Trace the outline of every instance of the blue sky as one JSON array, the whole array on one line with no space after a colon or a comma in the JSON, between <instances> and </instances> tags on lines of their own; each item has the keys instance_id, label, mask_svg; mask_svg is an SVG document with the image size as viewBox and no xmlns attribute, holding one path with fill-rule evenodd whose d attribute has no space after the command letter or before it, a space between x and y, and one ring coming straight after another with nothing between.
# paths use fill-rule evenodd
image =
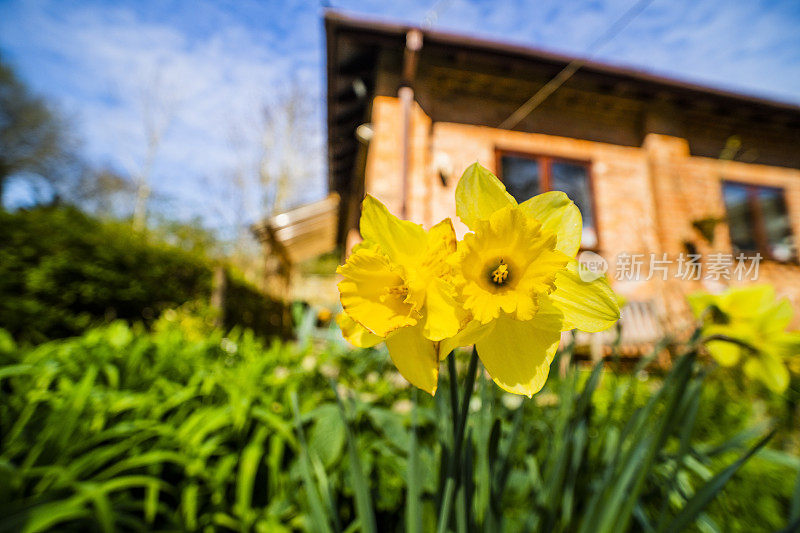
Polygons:
<instances>
[{"instance_id":1,"label":"blue sky","mask_svg":"<svg viewBox=\"0 0 800 533\"><path fill-rule=\"evenodd\" d=\"M257 219L261 208L257 193L232 203L231 176L246 160L250 170L260 141L258 110L293 80L313 95L322 130L324 39L321 19L324 6L379 19L420 23L436 2L432 0L393 1L378 0L280 1L108 1L0 0L0 52L36 91L54 101L70 119L90 161L134 175L144 159L143 97L157 87L157 99L172 116L152 169L154 190L173 199L174 216L185 218L196 215L221 220L233 210L240 218ZM595 52L593 58L713 86L800 104L800 1L656 0L611 42ZM434 28L514 42L585 57L591 44L635 0L509 0L442 0ZM307 182L294 188L291 200L295 204L324 196L323 131L309 137L309 149Z\"/></svg>"}]
</instances>

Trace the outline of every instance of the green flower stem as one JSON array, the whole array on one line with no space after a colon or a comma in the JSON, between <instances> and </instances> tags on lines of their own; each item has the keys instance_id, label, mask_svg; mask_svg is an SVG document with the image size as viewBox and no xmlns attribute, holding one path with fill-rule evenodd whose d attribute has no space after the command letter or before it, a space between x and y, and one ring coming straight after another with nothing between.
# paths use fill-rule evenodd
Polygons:
<instances>
[{"instance_id":1,"label":"green flower stem","mask_svg":"<svg viewBox=\"0 0 800 533\"><path fill-rule=\"evenodd\" d=\"M422 530L421 485L419 468L418 439L417 433L418 431L418 388L413 388L411 394L412 403L411 418L411 435L409 444L407 496L406 507L406 531L409 533L420 533Z\"/></svg>"},{"instance_id":2,"label":"green flower stem","mask_svg":"<svg viewBox=\"0 0 800 533\"><path fill-rule=\"evenodd\" d=\"M725 335L719 334L715 334L703 338L698 342L701 344L705 344L712 341L722 341L731 343L737 345L754 353L757 353L758 351L755 347L748 343L739 339Z\"/></svg>"},{"instance_id":3,"label":"green flower stem","mask_svg":"<svg viewBox=\"0 0 800 533\"><path fill-rule=\"evenodd\" d=\"M448 357L448 366L449 384L451 415L453 433L452 436L452 449L455 450L458 432L457 422L459 418L458 389L458 383L455 356L455 351L452 351Z\"/></svg>"},{"instance_id":4,"label":"green flower stem","mask_svg":"<svg viewBox=\"0 0 800 533\"><path fill-rule=\"evenodd\" d=\"M452 506L453 495L455 488L455 480L452 476L448 476L446 483L438 520L437 533L445 533L448 526L449 517Z\"/></svg>"},{"instance_id":5,"label":"green flower stem","mask_svg":"<svg viewBox=\"0 0 800 533\"><path fill-rule=\"evenodd\" d=\"M450 382L450 388L451 410L453 414L453 452L448 463L448 474L438 520L437 533L444 533L448 527L454 497L459 487L461 456L470 401L477 373L478 353L474 347L467 372L461 403L458 405L457 382L457 375L454 351L448 357L448 367Z\"/></svg>"}]
</instances>

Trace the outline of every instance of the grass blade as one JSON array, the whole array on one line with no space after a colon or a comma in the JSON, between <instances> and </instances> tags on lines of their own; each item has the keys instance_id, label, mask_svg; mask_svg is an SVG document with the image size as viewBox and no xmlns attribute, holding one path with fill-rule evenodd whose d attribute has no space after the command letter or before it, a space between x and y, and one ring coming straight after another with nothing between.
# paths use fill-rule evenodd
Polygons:
<instances>
[{"instance_id":1,"label":"grass blade","mask_svg":"<svg viewBox=\"0 0 800 533\"><path fill-rule=\"evenodd\" d=\"M23 533L36 533L52 529L58 524L91 515L91 510L86 504L86 496L80 495L67 499L39 505L34 508L3 518L0 524L0 531L19 531Z\"/></svg>"},{"instance_id":2,"label":"grass blade","mask_svg":"<svg viewBox=\"0 0 800 533\"><path fill-rule=\"evenodd\" d=\"M773 430L736 461L724 469L702 487L687 503L683 509L664 530L669 531L681 531L693 523L698 516L707 506L724 486L743 464L749 460L752 456L765 446L775 433L775 430Z\"/></svg>"},{"instance_id":3,"label":"grass blade","mask_svg":"<svg viewBox=\"0 0 800 533\"><path fill-rule=\"evenodd\" d=\"M331 531L329 523L325 515L324 507L320 497L318 488L312 476L312 469L308 453L308 448L302 426L296 391L291 391L291 400L295 421L295 427L297 434L301 475L302 475L310 508L312 525L314 531Z\"/></svg>"},{"instance_id":4,"label":"grass blade","mask_svg":"<svg viewBox=\"0 0 800 533\"><path fill-rule=\"evenodd\" d=\"M797 480L791 501L789 521L790 523L797 520L800 520L800 472L798 472Z\"/></svg>"},{"instance_id":5,"label":"grass blade","mask_svg":"<svg viewBox=\"0 0 800 533\"><path fill-rule=\"evenodd\" d=\"M497 463L493 480L492 500L496 501L500 501L506 486L511 464L509 459L521 427L521 423L523 416L526 403L523 401L515 411L512 424L512 428L506 443L499 450L495 460Z\"/></svg>"},{"instance_id":6,"label":"grass blade","mask_svg":"<svg viewBox=\"0 0 800 533\"><path fill-rule=\"evenodd\" d=\"M370 495L369 483L363 473L363 469L353 433L344 409L344 406L334 383L332 380L330 383L336 397L337 403L342 420L345 425L349 460L350 460L351 476L355 496L356 512L363 532L368 533L377 533L377 529L374 512Z\"/></svg>"},{"instance_id":7,"label":"grass blade","mask_svg":"<svg viewBox=\"0 0 800 533\"><path fill-rule=\"evenodd\" d=\"M236 483L236 507L240 520L249 527L252 512L252 498L256 475L260 461L264 453L264 442L267 436L267 428L261 425L251 441L244 449L239 460L239 468Z\"/></svg>"},{"instance_id":8,"label":"grass blade","mask_svg":"<svg viewBox=\"0 0 800 533\"><path fill-rule=\"evenodd\" d=\"M679 473L683 467L686 456L689 452L691 435L694 430L701 399L701 388L704 381L698 380L691 384L690 391L687 395L688 397L687 416L683 423L680 435L680 442L678 451L661 508L660 517L658 523L663 525L666 523L670 492L674 490L677 484ZM664 531L660 527L659 532Z\"/></svg>"},{"instance_id":9,"label":"grass blade","mask_svg":"<svg viewBox=\"0 0 800 533\"><path fill-rule=\"evenodd\" d=\"M799 518L794 521L790 523L787 527L779 531L778 533L796 533L799 529L800 531L800 518Z\"/></svg>"},{"instance_id":10,"label":"grass blade","mask_svg":"<svg viewBox=\"0 0 800 533\"><path fill-rule=\"evenodd\" d=\"M420 533L422 530L422 512L419 454L417 444L417 420L418 398L417 389L413 388L411 395L412 406L411 411L411 421L409 445L407 475L406 517L405 522L407 533Z\"/></svg>"},{"instance_id":11,"label":"grass blade","mask_svg":"<svg viewBox=\"0 0 800 533\"><path fill-rule=\"evenodd\" d=\"M609 467L602 485L606 490L597 492L589 507L593 512L584 516L580 532L598 531L607 532L625 530L649 469L669 433L687 383L691 377L694 359L693 354L688 354L679 361L664 381L660 390L648 400L647 404L631 418L622 432L623 444L619 449L622 454L625 442L629 443L625 454L616 456ZM648 426L647 422L654 420L653 416L660 401L665 396L667 405L653 426Z\"/></svg>"},{"instance_id":12,"label":"grass blade","mask_svg":"<svg viewBox=\"0 0 800 533\"><path fill-rule=\"evenodd\" d=\"M686 392L691 379L694 366L695 355L691 354L686 357L687 362L686 366L681 368L670 395L667 396L667 405L654 428L655 434L652 443L644 457L630 490L621 508L619 517L613 531L627 531L636 504L644 486L648 473L652 471L658 453L664 446L668 438L675 430L678 425L683 406L688 399ZM701 388L697 387L695 394L699 394Z\"/></svg>"}]
</instances>

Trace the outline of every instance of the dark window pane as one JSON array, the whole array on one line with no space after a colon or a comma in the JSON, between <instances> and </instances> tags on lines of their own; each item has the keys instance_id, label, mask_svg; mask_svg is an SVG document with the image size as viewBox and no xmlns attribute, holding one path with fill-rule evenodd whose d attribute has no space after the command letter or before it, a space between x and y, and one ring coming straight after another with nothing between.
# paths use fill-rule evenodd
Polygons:
<instances>
[{"instance_id":1,"label":"dark window pane","mask_svg":"<svg viewBox=\"0 0 800 533\"><path fill-rule=\"evenodd\" d=\"M536 195L541 193L540 166L538 161L533 159L528 158L503 155L501 161L501 166L502 178L508 192L520 203Z\"/></svg>"},{"instance_id":2,"label":"dark window pane","mask_svg":"<svg viewBox=\"0 0 800 533\"><path fill-rule=\"evenodd\" d=\"M563 191L572 199L581 211L583 222L582 246L590 248L597 245L597 241L590 186L587 167L579 164L559 161L553 161L551 165L551 190Z\"/></svg>"},{"instance_id":3,"label":"dark window pane","mask_svg":"<svg viewBox=\"0 0 800 533\"><path fill-rule=\"evenodd\" d=\"M731 183L723 183L723 192L731 241L735 250L751 252L758 249L755 236L755 224L753 211L748 196L748 186Z\"/></svg>"},{"instance_id":4,"label":"dark window pane","mask_svg":"<svg viewBox=\"0 0 800 533\"><path fill-rule=\"evenodd\" d=\"M782 189L760 187L757 191L757 198L763 219L769 255L773 258L780 261L787 261L795 258L795 250L788 216Z\"/></svg>"}]
</instances>

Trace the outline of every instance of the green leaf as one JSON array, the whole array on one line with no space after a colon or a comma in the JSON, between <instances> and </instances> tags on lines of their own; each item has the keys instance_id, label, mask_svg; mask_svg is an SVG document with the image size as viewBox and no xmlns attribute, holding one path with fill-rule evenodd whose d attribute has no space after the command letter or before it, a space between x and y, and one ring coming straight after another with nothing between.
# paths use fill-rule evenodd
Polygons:
<instances>
[{"instance_id":1,"label":"green leaf","mask_svg":"<svg viewBox=\"0 0 800 533\"><path fill-rule=\"evenodd\" d=\"M383 408L373 407L367 411L368 415L375 425L378 430L383 433L388 443L393 446L404 452L408 450L409 446L409 435L405 428L401 418L397 413Z\"/></svg>"},{"instance_id":2,"label":"green leaf","mask_svg":"<svg viewBox=\"0 0 800 533\"><path fill-rule=\"evenodd\" d=\"M197 527L197 518L199 485L195 482L190 482L183 490L181 495L180 506L183 517L185 521L185 527L189 530L195 530Z\"/></svg>"},{"instance_id":3,"label":"green leaf","mask_svg":"<svg viewBox=\"0 0 800 533\"><path fill-rule=\"evenodd\" d=\"M314 423L309 434L308 442L310 450L328 467L335 463L342 455L346 439L345 428L336 406L332 404L325 404L312 412Z\"/></svg>"},{"instance_id":4,"label":"green leaf","mask_svg":"<svg viewBox=\"0 0 800 533\"><path fill-rule=\"evenodd\" d=\"M258 428L254 436L242 452L239 461L239 467L236 482L236 509L239 516L245 524L249 524L248 516L252 505L252 498L256 475L261 459L264 454L264 442L268 434L268 429L262 426Z\"/></svg>"}]
</instances>

